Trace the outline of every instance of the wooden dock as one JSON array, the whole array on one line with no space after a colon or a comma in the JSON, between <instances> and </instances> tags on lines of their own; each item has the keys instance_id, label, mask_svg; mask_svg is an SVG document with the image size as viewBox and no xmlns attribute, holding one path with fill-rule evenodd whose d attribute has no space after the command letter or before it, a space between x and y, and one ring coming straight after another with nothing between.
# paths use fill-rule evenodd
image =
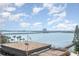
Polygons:
<instances>
[{"instance_id":1,"label":"wooden dock","mask_svg":"<svg viewBox=\"0 0 79 59\"><path fill-rule=\"evenodd\" d=\"M55 50L49 49L49 50L42 53L38 54L38 56L69 56L71 54L67 51L59 50Z\"/></svg>"},{"instance_id":2,"label":"wooden dock","mask_svg":"<svg viewBox=\"0 0 79 59\"><path fill-rule=\"evenodd\" d=\"M70 52L65 49L56 48L54 49L55 48L51 48L49 49L41 50L41 51L33 53L32 55L35 56L69 56L70 54Z\"/></svg>"},{"instance_id":3,"label":"wooden dock","mask_svg":"<svg viewBox=\"0 0 79 59\"><path fill-rule=\"evenodd\" d=\"M1 49L3 49L1 50L9 54L14 55L23 56L32 54L33 52L37 52L47 48L50 48L52 46L50 45L36 42L28 42L28 44L22 43L10 43L2 44L1 48L2 47Z\"/></svg>"},{"instance_id":4,"label":"wooden dock","mask_svg":"<svg viewBox=\"0 0 79 59\"><path fill-rule=\"evenodd\" d=\"M1 49L1 50L7 54L14 56L29 56L27 55L32 56L69 56L70 54L70 52L66 50L62 49L56 49L55 47L55 49L50 46L52 45L48 44L41 43L35 42L30 42L29 40L28 45L26 41L26 43L10 43L2 44Z\"/></svg>"}]
</instances>

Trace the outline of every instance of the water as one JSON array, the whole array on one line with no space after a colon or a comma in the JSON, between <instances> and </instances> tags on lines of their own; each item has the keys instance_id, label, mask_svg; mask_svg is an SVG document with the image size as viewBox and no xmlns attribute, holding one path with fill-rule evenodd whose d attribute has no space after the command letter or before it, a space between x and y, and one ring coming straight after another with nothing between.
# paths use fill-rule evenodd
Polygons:
<instances>
[{"instance_id":1,"label":"water","mask_svg":"<svg viewBox=\"0 0 79 59\"><path fill-rule=\"evenodd\" d=\"M30 38L31 36L31 41L39 42L44 43L51 44L53 48L54 47L60 47L65 48L63 47L67 46L72 43L72 42L74 35L73 33L42 33L38 34L29 34ZM27 40L27 35L22 35L23 38L24 36ZM19 36L19 35L18 34L18 36Z\"/></svg>"},{"instance_id":2,"label":"water","mask_svg":"<svg viewBox=\"0 0 79 59\"><path fill-rule=\"evenodd\" d=\"M74 36L73 33L42 33L40 34L32 34L28 35L32 38L32 41L40 42L43 43L52 44L52 46L59 47L64 47L72 43L73 37Z\"/></svg>"}]
</instances>

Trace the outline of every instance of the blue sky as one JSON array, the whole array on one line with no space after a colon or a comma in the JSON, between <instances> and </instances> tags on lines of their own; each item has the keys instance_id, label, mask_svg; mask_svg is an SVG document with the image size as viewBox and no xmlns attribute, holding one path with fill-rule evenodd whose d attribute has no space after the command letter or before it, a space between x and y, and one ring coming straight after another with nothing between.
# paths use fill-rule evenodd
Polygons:
<instances>
[{"instance_id":1,"label":"blue sky","mask_svg":"<svg viewBox=\"0 0 79 59\"><path fill-rule=\"evenodd\" d=\"M13 30L42 30L43 28L47 28L49 30L74 30L75 26L79 23L79 4L74 3L70 3L66 4L66 3L61 4L60 2L60 4L56 3L51 3L53 4L49 3L8 3L10 4L6 3L7 4L3 3L0 3L0 29Z\"/></svg>"}]
</instances>

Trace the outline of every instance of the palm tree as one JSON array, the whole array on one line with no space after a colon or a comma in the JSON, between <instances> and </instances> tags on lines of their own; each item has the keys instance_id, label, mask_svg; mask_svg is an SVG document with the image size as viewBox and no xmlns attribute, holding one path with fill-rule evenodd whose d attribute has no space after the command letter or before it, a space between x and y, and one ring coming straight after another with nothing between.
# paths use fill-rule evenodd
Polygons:
<instances>
[{"instance_id":1,"label":"palm tree","mask_svg":"<svg viewBox=\"0 0 79 59\"><path fill-rule=\"evenodd\" d=\"M14 41L14 39L11 39L11 41Z\"/></svg>"},{"instance_id":2,"label":"palm tree","mask_svg":"<svg viewBox=\"0 0 79 59\"><path fill-rule=\"evenodd\" d=\"M31 41L31 37L27 34L27 42L24 44L28 46L26 47L27 51L26 54L28 57L29 53L28 55L29 43L29 38Z\"/></svg>"},{"instance_id":3,"label":"palm tree","mask_svg":"<svg viewBox=\"0 0 79 59\"><path fill-rule=\"evenodd\" d=\"M23 44L25 42L25 38L22 38Z\"/></svg>"},{"instance_id":4,"label":"palm tree","mask_svg":"<svg viewBox=\"0 0 79 59\"><path fill-rule=\"evenodd\" d=\"M9 44L11 37L7 37L8 41Z\"/></svg>"},{"instance_id":5,"label":"palm tree","mask_svg":"<svg viewBox=\"0 0 79 59\"><path fill-rule=\"evenodd\" d=\"M13 36L13 38L16 38L16 36Z\"/></svg>"},{"instance_id":6,"label":"palm tree","mask_svg":"<svg viewBox=\"0 0 79 59\"><path fill-rule=\"evenodd\" d=\"M21 36L17 36L16 39L17 37L17 43L21 38ZM18 47L19 49L19 44Z\"/></svg>"},{"instance_id":7,"label":"palm tree","mask_svg":"<svg viewBox=\"0 0 79 59\"><path fill-rule=\"evenodd\" d=\"M17 36L17 41L20 41L21 40L21 36Z\"/></svg>"},{"instance_id":8,"label":"palm tree","mask_svg":"<svg viewBox=\"0 0 79 59\"><path fill-rule=\"evenodd\" d=\"M16 39L16 36L13 36L14 40Z\"/></svg>"}]
</instances>

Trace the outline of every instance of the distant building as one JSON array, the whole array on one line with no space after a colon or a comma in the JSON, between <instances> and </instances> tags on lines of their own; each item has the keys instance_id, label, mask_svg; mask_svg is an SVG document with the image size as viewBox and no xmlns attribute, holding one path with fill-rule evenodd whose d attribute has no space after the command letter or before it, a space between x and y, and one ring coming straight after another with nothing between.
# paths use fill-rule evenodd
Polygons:
<instances>
[{"instance_id":1,"label":"distant building","mask_svg":"<svg viewBox=\"0 0 79 59\"><path fill-rule=\"evenodd\" d=\"M47 32L47 29L45 28L44 27L43 32Z\"/></svg>"}]
</instances>

